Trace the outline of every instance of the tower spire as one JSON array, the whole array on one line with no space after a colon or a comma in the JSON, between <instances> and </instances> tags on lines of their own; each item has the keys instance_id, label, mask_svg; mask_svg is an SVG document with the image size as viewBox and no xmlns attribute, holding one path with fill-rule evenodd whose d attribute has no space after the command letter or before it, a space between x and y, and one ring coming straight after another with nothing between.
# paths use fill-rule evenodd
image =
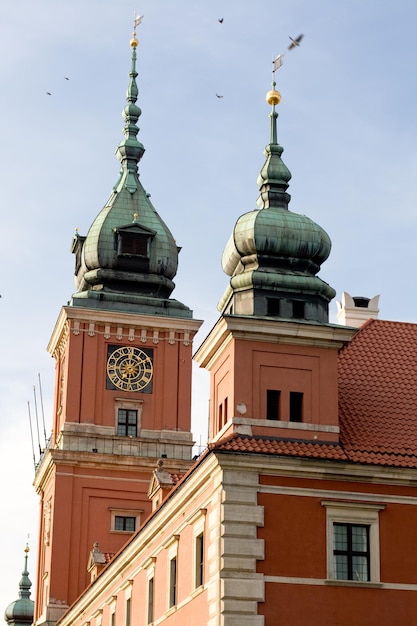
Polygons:
<instances>
[{"instance_id":1,"label":"tower spire","mask_svg":"<svg viewBox=\"0 0 417 626\"><path fill-rule=\"evenodd\" d=\"M71 304L78 307L120 310L151 315L158 313L165 316L178 317L192 317L192 312L186 306L170 297L175 285L173 281L177 270L179 249L172 234L151 203L150 196L143 187L139 179L138 165L146 149L137 139L139 128L137 123L142 111L137 104L139 92L137 82L137 50L139 42L136 36L136 29L143 17L135 15L133 36L130 41L131 53L131 63L125 105L122 114L124 121L123 138L115 151L121 165L119 176L109 200L93 222L85 238L76 233L71 250L76 255L75 280L77 291L73 296Z\"/></svg>"},{"instance_id":2,"label":"tower spire","mask_svg":"<svg viewBox=\"0 0 417 626\"><path fill-rule=\"evenodd\" d=\"M34 612L34 602L30 598L31 580L30 582L27 563L28 563L29 546L26 544L24 551L25 552L24 567L19 585L19 599L11 603L6 609L4 616L6 621L9 626L28 626L32 624Z\"/></svg>"},{"instance_id":3,"label":"tower spire","mask_svg":"<svg viewBox=\"0 0 417 626\"><path fill-rule=\"evenodd\" d=\"M279 208L288 209L288 204L291 197L286 191L291 177L291 173L283 162L281 158L284 148L278 143L277 136L277 122L278 114L275 107L281 102L281 94L275 89L276 84L273 76L272 89L266 95L266 102L272 106L270 114L270 143L265 147L264 154L267 158L265 163L261 170L257 180L260 191L260 195L257 201L257 205L260 209L267 208Z\"/></svg>"},{"instance_id":4,"label":"tower spire","mask_svg":"<svg viewBox=\"0 0 417 626\"><path fill-rule=\"evenodd\" d=\"M290 211L288 205L291 198L287 191L291 173L280 157L284 151L277 138L277 106L281 100L281 95L276 89L274 72L282 63L282 54L273 61L273 76L272 89L266 94L266 101L272 108L270 114L270 141L264 151L266 160L257 179L260 194L257 200L258 209L244 214L238 218L231 236L223 252L222 261L223 270L231 277L228 287L218 305L219 310L226 314L261 316L303 320L328 324L328 303L335 295L335 290L316 276L330 252L331 244L329 236L322 228L307 217Z\"/></svg>"},{"instance_id":5,"label":"tower spire","mask_svg":"<svg viewBox=\"0 0 417 626\"><path fill-rule=\"evenodd\" d=\"M119 179L114 188L115 191L120 191L124 186L131 194L138 190L138 186L137 175L139 162L142 157L145 150L144 146L138 141L137 136L139 129L137 125L138 120L141 114L141 109L136 104L139 92L136 80L138 74L136 67L137 54L136 49L139 43L136 37L136 30L134 30L130 44L132 49L131 58L131 68L129 74L130 79L127 90L126 95L127 104L124 108L122 115L125 122L123 131L124 138L117 147L116 156L120 161L122 166Z\"/></svg>"}]
</instances>

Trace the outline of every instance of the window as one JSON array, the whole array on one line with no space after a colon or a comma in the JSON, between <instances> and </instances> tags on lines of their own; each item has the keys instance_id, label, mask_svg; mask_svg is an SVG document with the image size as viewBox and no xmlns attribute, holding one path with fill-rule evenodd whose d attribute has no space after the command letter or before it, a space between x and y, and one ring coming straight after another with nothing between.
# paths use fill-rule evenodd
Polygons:
<instances>
[{"instance_id":1,"label":"window","mask_svg":"<svg viewBox=\"0 0 417 626\"><path fill-rule=\"evenodd\" d=\"M137 432L138 414L137 410L132 410L122 409L118 408L117 427L117 435L120 436L137 437Z\"/></svg>"},{"instance_id":2,"label":"window","mask_svg":"<svg viewBox=\"0 0 417 626\"><path fill-rule=\"evenodd\" d=\"M111 517L110 526L110 532L120 532L131 533L140 527L141 513L143 513L143 509L127 509L113 508L109 508Z\"/></svg>"},{"instance_id":3,"label":"window","mask_svg":"<svg viewBox=\"0 0 417 626\"><path fill-rule=\"evenodd\" d=\"M280 418L279 410L280 394L280 390L274 390L268 389L267 392L266 417L266 419L271 420L279 420Z\"/></svg>"},{"instance_id":4,"label":"window","mask_svg":"<svg viewBox=\"0 0 417 626\"><path fill-rule=\"evenodd\" d=\"M196 588L204 584L204 533L200 533L195 539L195 588Z\"/></svg>"},{"instance_id":5,"label":"window","mask_svg":"<svg viewBox=\"0 0 417 626\"><path fill-rule=\"evenodd\" d=\"M137 255L147 257L149 256L149 236L137 233L119 232L118 253L120 255Z\"/></svg>"},{"instance_id":6,"label":"window","mask_svg":"<svg viewBox=\"0 0 417 626\"><path fill-rule=\"evenodd\" d=\"M175 606L177 602L177 556L171 558L169 565L169 608Z\"/></svg>"},{"instance_id":7,"label":"window","mask_svg":"<svg viewBox=\"0 0 417 626\"><path fill-rule=\"evenodd\" d=\"M370 581L370 562L369 539L369 526L364 524L356 525L348 523L334 523L334 529L333 533L334 541L334 568L335 578L339 580L347 580Z\"/></svg>"},{"instance_id":8,"label":"window","mask_svg":"<svg viewBox=\"0 0 417 626\"><path fill-rule=\"evenodd\" d=\"M293 303L293 318L298 319L303 319L305 316L305 303L301 301L294 300Z\"/></svg>"},{"instance_id":9,"label":"window","mask_svg":"<svg viewBox=\"0 0 417 626\"><path fill-rule=\"evenodd\" d=\"M136 517L132 516L127 516L115 515L114 520L114 530L117 531L134 532L136 529Z\"/></svg>"},{"instance_id":10,"label":"window","mask_svg":"<svg viewBox=\"0 0 417 626\"><path fill-rule=\"evenodd\" d=\"M277 298L267 298L267 316L275 316L275 317L280 315L280 300Z\"/></svg>"},{"instance_id":11,"label":"window","mask_svg":"<svg viewBox=\"0 0 417 626\"><path fill-rule=\"evenodd\" d=\"M126 615L125 622L126 626L130 626L131 624L131 598L128 598L126 601Z\"/></svg>"},{"instance_id":12,"label":"window","mask_svg":"<svg viewBox=\"0 0 417 626\"><path fill-rule=\"evenodd\" d=\"M148 594L147 617L147 623L149 624L153 622L154 620L154 577L152 576L148 581Z\"/></svg>"},{"instance_id":13,"label":"window","mask_svg":"<svg viewBox=\"0 0 417 626\"><path fill-rule=\"evenodd\" d=\"M115 626L115 613L114 611L111 613L111 617L110 622L111 626Z\"/></svg>"},{"instance_id":14,"label":"window","mask_svg":"<svg viewBox=\"0 0 417 626\"><path fill-rule=\"evenodd\" d=\"M224 398L223 402L219 404L218 409L218 428L221 429L227 423L228 417L228 397Z\"/></svg>"},{"instance_id":15,"label":"window","mask_svg":"<svg viewBox=\"0 0 417 626\"><path fill-rule=\"evenodd\" d=\"M321 504L326 508L327 576L328 580L343 581L351 581L351 583L380 583L379 537L379 513L384 510L385 506L380 504L343 502L333 501L322 501Z\"/></svg>"},{"instance_id":16,"label":"window","mask_svg":"<svg viewBox=\"0 0 417 626\"><path fill-rule=\"evenodd\" d=\"M290 422L302 422L303 397L303 392L290 392Z\"/></svg>"}]
</instances>

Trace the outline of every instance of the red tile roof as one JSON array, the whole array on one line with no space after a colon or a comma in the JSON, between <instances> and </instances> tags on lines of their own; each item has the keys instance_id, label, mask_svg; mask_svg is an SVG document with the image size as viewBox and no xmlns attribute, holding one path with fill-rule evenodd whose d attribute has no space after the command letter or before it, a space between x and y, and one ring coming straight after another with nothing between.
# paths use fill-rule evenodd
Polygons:
<instances>
[{"instance_id":1,"label":"red tile roof","mask_svg":"<svg viewBox=\"0 0 417 626\"><path fill-rule=\"evenodd\" d=\"M413 467L417 467L417 324L376 320L369 320L352 339L351 343L342 350L339 356L339 414L341 431L340 440L352 461Z\"/></svg>"},{"instance_id":2,"label":"red tile roof","mask_svg":"<svg viewBox=\"0 0 417 626\"><path fill-rule=\"evenodd\" d=\"M182 478L185 474L185 472L181 473L169 473L170 476L172 480L173 485L176 485Z\"/></svg>"},{"instance_id":3,"label":"red tile roof","mask_svg":"<svg viewBox=\"0 0 417 626\"><path fill-rule=\"evenodd\" d=\"M234 435L229 439L212 445L212 449L235 452L246 452L281 455L388 466L417 468L417 324L376 320L369 320L356 334L350 343L341 350L339 357L339 400L340 444L299 441L261 437Z\"/></svg>"}]
</instances>

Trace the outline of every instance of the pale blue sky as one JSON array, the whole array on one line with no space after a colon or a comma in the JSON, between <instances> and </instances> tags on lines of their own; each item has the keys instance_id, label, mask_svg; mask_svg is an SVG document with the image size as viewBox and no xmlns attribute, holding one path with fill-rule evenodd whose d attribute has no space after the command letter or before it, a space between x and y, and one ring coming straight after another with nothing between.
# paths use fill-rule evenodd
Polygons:
<instances>
[{"instance_id":1,"label":"pale blue sky","mask_svg":"<svg viewBox=\"0 0 417 626\"><path fill-rule=\"evenodd\" d=\"M380 293L380 318L417 322L416 270L417 262L417 145L416 140L417 62L417 6L413 0L384 3L379 0L259 0L199 1L145 0L135 8L145 17L138 31L139 106L142 110L139 139L146 149L140 168L142 183L182 248L174 295L193 309L195 317L206 321L196 340L196 348L217 318L216 305L228 282L220 267L220 256L238 216L255 208L258 194L256 179L264 160L263 149L269 138L269 109L264 96L270 87L272 58L285 50L284 64L276 75L283 102L279 105L278 137L285 150L283 159L292 173L290 210L308 215L328 231L334 247L319 276L338 291L371 297ZM120 167L113 153L122 136L122 117L130 63L130 39L135 5L126 0L73 0L69 2L15 0L0 7L0 115L3 246L1 254L0 311L1 363L0 444L3 508L0 524L3 546L0 576L0 612L17 596L27 532L31 534L30 573L34 582L37 532L37 499L32 487L33 467L26 402L33 401L33 388L41 372L48 432L50 428L54 365L45 349L61 307L73 294L73 258L69 250L75 226L83 235L109 196ZM193 429L198 441L206 432L208 378L197 371ZM295 36L305 34L300 48L288 53L289 36ZM335 322L336 304L329 308Z\"/></svg>"}]
</instances>

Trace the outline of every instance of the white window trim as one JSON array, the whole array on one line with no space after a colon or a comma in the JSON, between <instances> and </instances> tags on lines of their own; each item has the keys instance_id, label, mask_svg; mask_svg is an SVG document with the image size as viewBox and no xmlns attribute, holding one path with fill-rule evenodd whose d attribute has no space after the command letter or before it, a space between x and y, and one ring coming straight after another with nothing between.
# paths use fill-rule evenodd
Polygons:
<instances>
[{"instance_id":1,"label":"white window trim","mask_svg":"<svg viewBox=\"0 0 417 626\"><path fill-rule=\"evenodd\" d=\"M179 535L173 535L169 541L167 546L168 550L167 555L167 579L168 583L167 588L167 595L166 604L168 612L175 610L178 603L178 582L179 578L178 571L178 553ZM171 562L174 557L177 561L176 566L176 601L174 605L170 606L171 584Z\"/></svg>"},{"instance_id":2,"label":"white window trim","mask_svg":"<svg viewBox=\"0 0 417 626\"><path fill-rule=\"evenodd\" d=\"M146 569L146 625L155 623L153 621L151 622L148 621L149 605L149 581L153 578L154 591L153 604L154 618L155 616L155 568L156 558L152 557L149 565Z\"/></svg>"},{"instance_id":3,"label":"white window trim","mask_svg":"<svg viewBox=\"0 0 417 626\"><path fill-rule=\"evenodd\" d=\"M143 513L143 509L137 510L139 509L120 509L110 508L111 516L111 523L110 532L115 533L127 534L131 535L132 533L137 531L140 526L141 513ZM131 531L127 530L126 531L120 530L115 530L115 520L116 516L129 517L135 517L135 531Z\"/></svg>"},{"instance_id":4,"label":"white window trim","mask_svg":"<svg viewBox=\"0 0 417 626\"><path fill-rule=\"evenodd\" d=\"M356 585L363 585L380 582L380 556L379 533L379 515L380 511L385 509L385 505L381 504L359 503L331 501L321 501L322 506L326 508L326 541L327 563L327 580L336 581L344 584L349 583ZM370 573L370 581L347 581L336 578L334 570L334 561L333 557L334 541L334 523L364 524L369 526Z\"/></svg>"},{"instance_id":5,"label":"white window trim","mask_svg":"<svg viewBox=\"0 0 417 626\"><path fill-rule=\"evenodd\" d=\"M206 509L201 509L201 515L198 519L193 525L193 561L192 559L193 567L193 588L194 590L198 589L201 585L197 585L197 565L196 540L199 535L203 534L203 549L206 554L206 548L205 544L206 540L205 526L206 514ZM204 586L204 572L203 574L203 588ZM203 563L204 565L204 558Z\"/></svg>"},{"instance_id":6,"label":"white window trim","mask_svg":"<svg viewBox=\"0 0 417 626\"><path fill-rule=\"evenodd\" d=\"M117 435L118 429L118 413L119 409L132 410L137 410L137 436L138 438L140 433L141 427L141 418L143 406L143 400L136 400L119 398L115 397L115 435Z\"/></svg>"}]
</instances>

